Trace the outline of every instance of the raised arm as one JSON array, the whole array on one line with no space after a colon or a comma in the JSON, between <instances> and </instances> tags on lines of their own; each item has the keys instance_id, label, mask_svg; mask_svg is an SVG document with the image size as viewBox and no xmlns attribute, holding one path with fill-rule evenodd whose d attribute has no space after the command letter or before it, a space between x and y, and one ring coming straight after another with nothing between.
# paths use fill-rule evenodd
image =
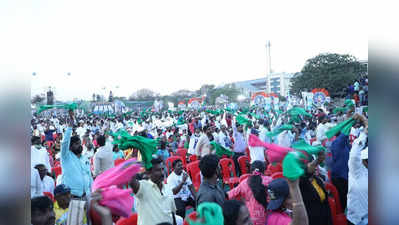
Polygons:
<instances>
[{"instance_id":1,"label":"raised arm","mask_svg":"<svg viewBox=\"0 0 399 225\"><path fill-rule=\"evenodd\" d=\"M68 156L69 155L70 141L72 133L73 122L74 118L73 115L73 111L70 111L69 114L70 116L68 120L67 118L67 127L65 132L63 136L63 139L61 145L61 159L66 159Z\"/></svg>"},{"instance_id":2,"label":"raised arm","mask_svg":"<svg viewBox=\"0 0 399 225\"><path fill-rule=\"evenodd\" d=\"M291 225L308 225L309 223L307 213L302 197L299 186L299 179L298 179L294 181L290 181L288 178L288 181L290 192L293 202L293 213L292 220L290 224Z\"/></svg>"}]
</instances>

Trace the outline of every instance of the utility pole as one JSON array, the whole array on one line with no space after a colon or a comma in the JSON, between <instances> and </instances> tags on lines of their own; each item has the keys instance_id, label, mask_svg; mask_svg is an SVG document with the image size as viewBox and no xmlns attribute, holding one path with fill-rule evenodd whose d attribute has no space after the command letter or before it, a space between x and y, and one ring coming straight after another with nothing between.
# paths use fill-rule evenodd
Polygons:
<instances>
[{"instance_id":1,"label":"utility pole","mask_svg":"<svg viewBox=\"0 0 399 225\"><path fill-rule=\"evenodd\" d=\"M266 92L270 92L270 76L272 72L271 67L271 61L270 46L270 41L267 41L266 46Z\"/></svg>"}]
</instances>

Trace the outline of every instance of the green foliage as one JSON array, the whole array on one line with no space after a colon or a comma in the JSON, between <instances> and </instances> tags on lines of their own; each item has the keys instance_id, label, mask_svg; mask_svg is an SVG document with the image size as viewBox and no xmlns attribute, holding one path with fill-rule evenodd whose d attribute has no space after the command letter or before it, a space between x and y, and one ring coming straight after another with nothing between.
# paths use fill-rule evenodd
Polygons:
<instances>
[{"instance_id":1,"label":"green foliage","mask_svg":"<svg viewBox=\"0 0 399 225\"><path fill-rule=\"evenodd\" d=\"M227 96L230 102L235 101L240 93L240 91L233 85L226 85L226 86L219 88L208 89L207 98L208 104L214 105L217 97L218 97L223 94Z\"/></svg>"},{"instance_id":2,"label":"green foliage","mask_svg":"<svg viewBox=\"0 0 399 225\"><path fill-rule=\"evenodd\" d=\"M366 72L366 68L362 64L358 62L354 56L325 53L317 56L306 61L305 66L302 68L301 73L297 73L292 79L291 90L291 94L299 96L302 91L310 91L315 88L324 88L329 91L330 95L333 97L340 95L344 89L356 79L357 79L360 74Z\"/></svg>"}]
</instances>

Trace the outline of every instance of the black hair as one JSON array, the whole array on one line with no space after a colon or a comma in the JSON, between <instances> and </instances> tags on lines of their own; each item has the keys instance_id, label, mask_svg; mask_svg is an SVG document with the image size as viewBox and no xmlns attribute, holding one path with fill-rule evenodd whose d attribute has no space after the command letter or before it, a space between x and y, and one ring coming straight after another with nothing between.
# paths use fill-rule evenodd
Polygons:
<instances>
[{"instance_id":1,"label":"black hair","mask_svg":"<svg viewBox=\"0 0 399 225\"><path fill-rule=\"evenodd\" d=\"M43 212L48 209L53 209L53 203L51 199L49 197L45 196L38 196L40 197L35 197L31 199L31 214L36 211L38 210L42 212Z\"/></svg>"},{"instance_id":2,"label":"black hair","mask_svg":"<svg viewBox=\"0 0 399 225\"><path fill-rule=\"evenodd\" d=\"M118 145L114 145L113 147L113 151L115 151L118 147Z\"/></svg>"},{"instance_id":3,"label":"black hair","mask_svg":"<svg viewBox=\"0 0 399 225\"><path fill-rule=\"evenodd\" d=\"M166 149L166 142L165 141L161 141L160 143L160 147L162 150Z\"/></svg>"},{"instance_id":4,"label":"black hair","mask_svg":"<svg viewBox=\"0 0 399 225\"><path fill-rule=\"evenodd\" d=\"M216 174L218 166L219 160L219 159L216 155L210 154L209 154L200 159L199 167L202 174L205 178L210 178Z\"/></svg>"},{"instance_id":5,"label":"black hair","mask_svg":"<svg viewBox=\"0 0 399 225\"><path fill-rule=\"evenodd\" d=\"M245 205L242 201L234 200L226 200L228 201L224 201L224 203L222 207L223 211L224 221L224 225L235 225L239 215L240 208Z\"/></svg>"},{"instance_id":6,"label":"black hair","mask_svg":"<svg viewBox=\"0 0 399 225\"><path fill-rule=\"evenodd\" d=\"M151 171L151 170L154 165L157 165L163 163L163 160L159 157L155 158L154 157L151 161L152 167L151 168L147 169L147 171Z\"/></svg>"},{"instance_id":7,"label":"black hair","mask_svg":"<svg viewBox=\"0 0 399 225\"><path fill-rule=\"evenodd\" d=\"M182 164L182 160L178 159L174 161L173 160L172 167L175 168L175 167L180 161Z\"/></svg>"},{"instance_id":8,"label":"black hair","mask_svg":"<svg viewBox=\"0 0 399 225\"><path fill-rule=\"evenodd\" d=\"M265 211L267 208L267 191L266 193L267 188L262 182L262 177L259 175L253 175L249 177L248 181L248 185L250 188L256 201L265 208ZM259 173L263 174L265 170L265 166L264 162L257 160L258 161L254 161L251 165L251 171L255 171L257 169Z\"/></svg>"},{"instance_id":9,"label":"black hair","mask_svg":"<svg viewBox=\"0 0 399 225\"><path fill-rule=\"evenodd\" d=\"M71 137L70 141L70 145L71 145L79 141L80 139L81 138L77 135L75 135Z\"/></svg>"},{"instance_id":10,"label":"black hair","mask_svg":"<svg viewBox=\"0 0 399 225\"><path fill-rule=\"evenodd\" d=\"M159 223L156 225L173 225L171 223L165 222L161 222L163 223Z\"/></svg>"},{"instance_id":11,"label":"black hair","mask_svg":"<svg viewBox=\"0 0 399 225\"><path fill-rule=\"evenodd\" d=\"M105 140L106 142L105 137L104 135L101 135L96 138L97 143L100 147L105 145Z\"/></svg>"},{"instance_id":12,"label":"black hair","mask_svg":"<svg viewBox=\"0 0 399 225\"><path fill-rule=\"evenodd\" d=\"M31 144L33 144L37 142L37 141L41 142L41 138L37 136L32 136L31 139Z\"/></svg>"}]
</instances>

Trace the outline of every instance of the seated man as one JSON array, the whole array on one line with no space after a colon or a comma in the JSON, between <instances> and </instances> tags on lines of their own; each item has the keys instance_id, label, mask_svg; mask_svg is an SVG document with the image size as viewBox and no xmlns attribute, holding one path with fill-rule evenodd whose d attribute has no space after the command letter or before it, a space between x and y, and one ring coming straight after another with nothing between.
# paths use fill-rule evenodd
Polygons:
<instances>
[{"instance_id":1,"label":"seated man","mask_svg":"<svg viewBox=\"0 0 399 225\"><path fill-rule=\"evenodd\" d=\"M54 196L56 201L54 205L54 208L56 220L56 224L62 224L66 223L67 219L67 215L69 204L71 200L71 189L66 186L62 184L56 187L54 191Z\"/></svg>"},{"instance_id":2,"label":"seated man","mask_svg":"<svg viewBox=\"0 0 399 225\"><path fill-rule=\"evenodd\" d=\"M54 179L52 177L48 176L48 171L44 164L37 164L35 167L35 169L37 169L39 173L43 192L48 192L52 194L53 194L54 189L55 185Z\"/></svg>"},{"instance_id":3,"label":"seated man","mask_svg":"<svg viewBox=\"0 0 399 225\"><path fill-rule=\"evenodd\" d=\"M193 185L187 173L183 170L183 166L182 161L179 159L174 161L172 165L174 170L167 179L167 183L172 190L174 197L175 203L177 210L176 214L185 219L185 208L190 205L195 208L195 197L196 193Z\"/></svg>"}]
</instances>

